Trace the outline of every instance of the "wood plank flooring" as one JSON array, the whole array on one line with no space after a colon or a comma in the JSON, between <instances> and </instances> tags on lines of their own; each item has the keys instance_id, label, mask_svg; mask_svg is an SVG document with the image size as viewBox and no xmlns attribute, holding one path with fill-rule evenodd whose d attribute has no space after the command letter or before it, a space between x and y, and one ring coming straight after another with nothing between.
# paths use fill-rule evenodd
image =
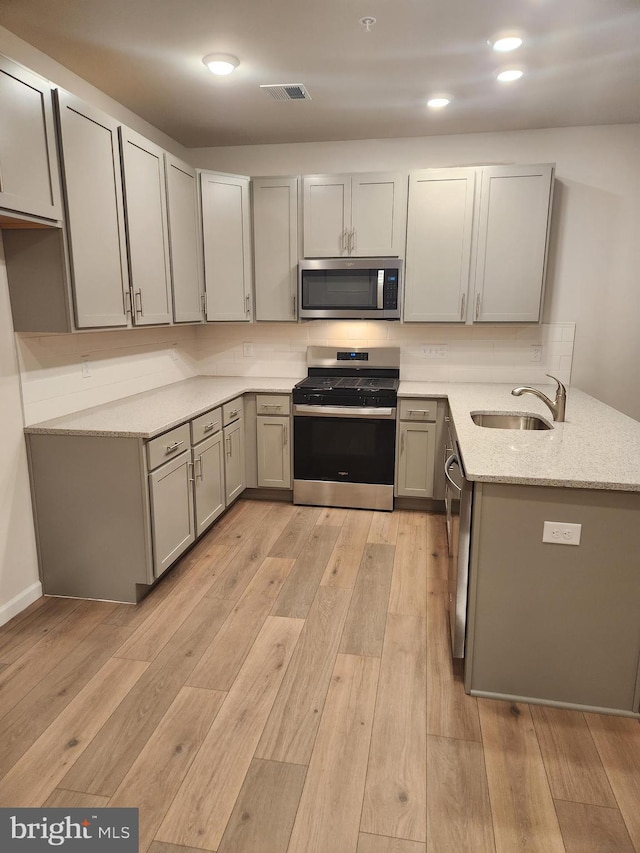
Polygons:
<instances>
[{"instance_id":1,"label":"wood plank flooring","mask_svg":"<svg viewBox=\"0 0 640 853\"><path fill-rule=\"evenodd\" d=\"M138 606L43 598L0 629L0 805L140 808L140 853L561 853L640 853L640 726L636 720L471 698L464 693L460 664L452 665L448 633L446 536L443 516L410 511L382 512L315 508L241 499Z\"/></svg>"}]
</instances>

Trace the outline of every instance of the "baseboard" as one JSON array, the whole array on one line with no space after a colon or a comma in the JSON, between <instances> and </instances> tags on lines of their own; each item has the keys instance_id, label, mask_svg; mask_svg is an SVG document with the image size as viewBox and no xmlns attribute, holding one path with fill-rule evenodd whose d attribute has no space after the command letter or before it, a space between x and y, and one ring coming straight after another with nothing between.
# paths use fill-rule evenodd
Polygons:
<instances>
[{"instance_id":1,"label":"baseboard","mask_svg":"<svg viewBox=\"0 0 640 853\"><path fill-rule=\"evenodd\" d=\"M445 506L443 500L428 498L394 497L394 508L401 510L420 510L428 512L441 513L445 513Z\"/></svg>"},{"instance_id":2,"label":"baseboard","mask_svg":"<svg viewBox=\"0 0 640 853\"><path fill-rule=\"evenodd\" d=\"M289 489L263 488L246 488L242 494L243 498L258 500L292 502L293 498L293 492Z\"/></svg>"},{"instance_id":3,"label":"baseboard","mask_svg":"<svg viewBox=\"0 0 640 853\"><path fill-rule=\"evenodd\" d=\"M25 609L31 604L43 595L42 584L38 581L20 593L8 602L0 607L0 626L5 624Z\"/></svg>"}]
</instances>

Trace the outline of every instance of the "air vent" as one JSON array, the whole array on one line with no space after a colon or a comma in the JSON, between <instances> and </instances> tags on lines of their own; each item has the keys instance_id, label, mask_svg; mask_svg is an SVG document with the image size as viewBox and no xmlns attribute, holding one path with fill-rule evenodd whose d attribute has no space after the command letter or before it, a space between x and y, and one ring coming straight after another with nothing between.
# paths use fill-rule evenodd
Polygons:
<instances>
[{"instance_id":1,"label":"air vent","mask_svg":"<svg viewBox=\"0 0 640 853\"><path fill-rule=\"evenodd\" d=\"M280 101L305 100L311 100L311 97L303 84L294 83L296 84L263 84L259 87L264 90L273 98Z\"/></svg>"}]
</instances>

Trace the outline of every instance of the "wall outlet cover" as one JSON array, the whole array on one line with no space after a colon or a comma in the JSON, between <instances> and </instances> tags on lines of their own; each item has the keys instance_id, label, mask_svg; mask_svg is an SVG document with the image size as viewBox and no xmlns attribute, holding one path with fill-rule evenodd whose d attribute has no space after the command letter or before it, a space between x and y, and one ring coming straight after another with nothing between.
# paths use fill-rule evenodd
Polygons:
<instances>
[{"instance_id":1,"label":"wall outlet cover","mask_svg":"<svg viewBox=\"0 0 640 853\"><path fill-rule=\"evenodd\" d=\"M243 356L249 358L254 356L254 348L253 343L243 343Z\"/></svg>"},{"instance_id":2,"label":"wall outlet cover","mask_svg":"<svg viewBox=\"0 0 640 853\"><path fill-rule=\"evenodd\" d=\"M545 521L543 528L543 535L542 540L543 542L567 545L580 545L582 524Z\"/></svg>"}]
</instances>

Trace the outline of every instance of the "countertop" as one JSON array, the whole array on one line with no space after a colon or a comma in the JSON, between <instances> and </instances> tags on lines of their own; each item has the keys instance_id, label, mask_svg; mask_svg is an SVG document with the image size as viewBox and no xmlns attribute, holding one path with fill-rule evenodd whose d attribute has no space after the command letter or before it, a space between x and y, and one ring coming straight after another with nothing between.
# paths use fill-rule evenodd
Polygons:
<instances>
[{"instance_id":1,"label":"countertop","mask_svg":"<svg viewBox=\"0 0 640 853\"><path fill-rule=\"evenodd\" d=\"M424 382L400 381L399 397L426 397L448 399L457 434L466 475L470 480L580 488L640 491L640 423L573 387L568 388L565 423L555 423L547 406L533 395L512 397L512 384ZM151 391L27 427L25 433L114 436L149 439L244 393L256 392L289 393L297 379L199 376ZM553 425L553 429L537 431L500 430L476 426L469 415L475 411L537 414ZM556 386L536 386L553 398Z\"/></svg>"}]
</instances>

